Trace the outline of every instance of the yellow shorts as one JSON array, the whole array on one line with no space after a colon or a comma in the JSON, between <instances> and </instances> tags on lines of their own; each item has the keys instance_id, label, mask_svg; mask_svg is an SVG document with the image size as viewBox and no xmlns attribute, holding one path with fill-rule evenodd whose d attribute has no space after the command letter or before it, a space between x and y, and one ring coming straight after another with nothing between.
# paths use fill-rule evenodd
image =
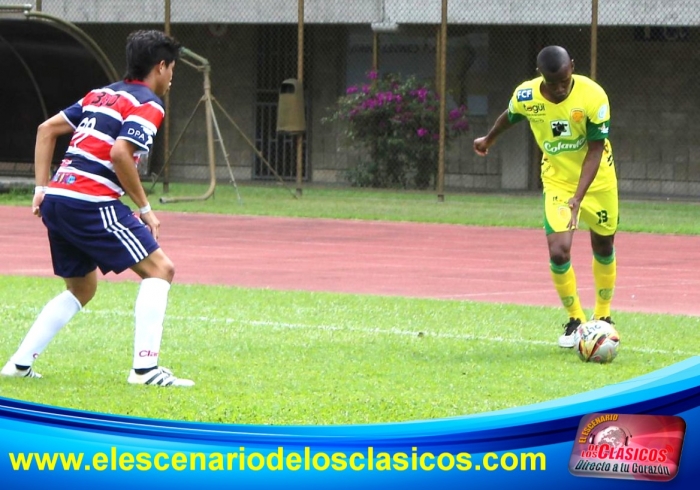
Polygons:
<instances>
[{"instance_id":1,"label":"yellow shorts","mask_svg":"<svg viewBox=\"0 0 700 490\"><path fill-rule=\"evenodd\" d=\"M581 203L579 221L584 223L594 232L603 236L610 236L616 232L619 221L618 193L616 187L610 190L595 192L588 192ZM548 187L544 192L544 228L547 235L552 233L569 231L567 227L571 217L571 212L567 202L573 196L573 192L561 190L554 187Z\"/></svg>"}]
</instances>

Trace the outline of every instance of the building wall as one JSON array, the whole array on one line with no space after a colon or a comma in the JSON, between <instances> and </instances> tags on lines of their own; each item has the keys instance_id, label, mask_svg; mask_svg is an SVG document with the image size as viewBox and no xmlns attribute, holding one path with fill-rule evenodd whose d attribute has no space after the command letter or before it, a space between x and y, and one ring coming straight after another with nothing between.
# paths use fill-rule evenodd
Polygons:
<instances>
[{"instance_id":1,"label":"building wall","mask_svg":"<svg viewBox=\"0 0 700 490\"><path fill-rule=\"evenodd\" d=\"M675 30L646 29L633 26L601 27L599 31L597 75L610 97L612 112L611 135L622 193L695 196L700 190L700 146L696 137L700 124L694 116L700 103L695 76L700 72L700 28L683 29L680 39ZM586 26L450 26L450 37L479 32L488 36L487 70L468 74L467 92L485 97L487 113L470 115L471 133L455 142L447 151L445 185L452 189L538 189L538 154L524 123L502 137L486 159L475 156L471 148L473 138L485 133L505 107L512 90L521 81L535 75L534 60L538 48L547 44L561 44L571 51L578 73L590 74L590 28ZM345 148L337 127L320 123L337 96L343 94L347 83L347 36L353 26L331 25L311 25L306 27L312 61L306 82L311 112L309 124L309 178L313 183L346 184L346 172L363 156ZM211 61L213 94L250 140L254 140L257 51L255 24L231 24L213 32L209 24L173 24L173 34L189 48ZM172 159L172 179L208 179L205 124L201 107ZM171 145L203 93L201 74L182 63L177 67L171 97ZM216 113L236 180L253 179L254 153L244 138L221 113ZM78 24L93 36L119 70L123 72L123 43L133 24L84 24ZM218 175L223 180L230 178L228 170L217 147ZM403 26L402 33L425 32L426 26Z\"/></svg>"},{"instance_id":2,"label":"building wall","mask_svg":"<svg viewBox=\"0 0 700 490\"><path fill-rule=\"evenodd\" d=\"M450 0L448 21L453 24L536 25L548 24L569 25L589 24L591 17L591 0L531 0L527 2L520 0ZM386 17L399 23L416 24L435 24L441 21L441 0L305 0L305 21L309 23L354 24L365 24L381 19L383 10ZM171 20L176 23L288 23L298 21L298 2L291 0L239 0L234 3L229 0L173 0L171 4ZM43 11L76 23L163 23L165 0L42 0ZM695 26L700 24L700 8L687 0L608 0L599 2L599 21L601 25L632 25ZM0 0L0 4L16 4L21 2L10 0Z\"/></svg>"}]
</instances>

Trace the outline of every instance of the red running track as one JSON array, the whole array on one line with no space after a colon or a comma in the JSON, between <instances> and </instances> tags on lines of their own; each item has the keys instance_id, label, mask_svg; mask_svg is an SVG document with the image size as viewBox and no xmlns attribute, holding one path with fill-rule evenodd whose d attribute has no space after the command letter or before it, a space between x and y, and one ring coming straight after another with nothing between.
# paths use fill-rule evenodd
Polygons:
<instances>
[{"instance_id":1,"label":"red running track","mask_svg":"<svg viewBox=\"0 0 700 490\"><path fill-rule=\"evenodd\" d=\"M160 211L162 248L176 263L176 282L290 290L322 291L554 306L560 305L550 280L545 236L541 230L430 224L192 214ZM622 233L617 235L618 279L613 310L694 315L700 315L700 237ZM0 275L52 276L52 270L45 230L40 220L32 216L27 208L0 206ZM594 298L588 233L582 232L574 240L573 261L584 308L591 310ZM128 271L118 276L109 273L107 280L136 280L136 275Z\"/></svg>"}]
</instances>

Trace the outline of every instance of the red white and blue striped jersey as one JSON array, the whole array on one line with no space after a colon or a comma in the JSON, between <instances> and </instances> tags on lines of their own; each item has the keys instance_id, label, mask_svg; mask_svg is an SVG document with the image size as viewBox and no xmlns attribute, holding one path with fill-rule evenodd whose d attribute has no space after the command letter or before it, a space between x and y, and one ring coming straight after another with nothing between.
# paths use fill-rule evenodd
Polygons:
<instances>
[{"instance_id":1,"label":"red white and blue striped jersey","mask_svg":"<svg viewBox=\"0 0 700 490\"><path fill-rule=\"evenodd\" d=\"M164 117L163 103L142 81L120 81L105 87L93 90L80 100L60 113L75 129L62 163L49 184L46 194L93 202L102 202L116 200L124 194L110 158L110 152L116 140L123 139L133 143L137 149L134 155L136 165L151 151L153 140Z\"/></svg>"}]
</instances>

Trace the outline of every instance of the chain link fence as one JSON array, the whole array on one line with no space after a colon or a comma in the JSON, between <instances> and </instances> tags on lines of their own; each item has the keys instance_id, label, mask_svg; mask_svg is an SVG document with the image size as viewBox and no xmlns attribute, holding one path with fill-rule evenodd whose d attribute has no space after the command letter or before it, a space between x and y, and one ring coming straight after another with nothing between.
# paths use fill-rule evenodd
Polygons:
<instances>
[{"instance_id":1,"label":"chain link fence","mask_svg":"<svg viewBox=\"0 0 700 490\"><path fill-rule=\"evenodd\" d=\"M80 97L86 83L106 83L110 77L97 58L104 56L119 75L124 72L124 45L127 34L137 28L165 29L209 64L215 129L208 129L203 101L206 90L202 67L179 63L167 101L167 116L148 166L149 178L162 182L205 182L211 178L210 154L213 140L216 177L220 182L281 180L306 184L372 186L457 191L526 192L540 190L539 152L525 123L515 127L483 158L473 154L472 139L484 134L503 110L518 83L535 76L535 54L550 43L566 47L574 59L576 73L594 77L607 91L611 106L611 137L622 195L645 197L692 197L700 194L700 125L694 116L700 104L696 75L700 70L700 11L695 1L568 0L515 1L511 0L237 0L137 0L35 0L26 8L72 23L99 47L97 55L65 27L44 19L28 19L20 12L0 9L0 58L9 75L3 76L3 105L13 117L4 119L2 130L7 141L0 150L0 175L31 175L34 132L46 112L50 115ZM305 132L277 132L280 92L284 80L299 80L303 99ZM0 0L0 7L20 2ZM301 58L297 47L303 37Z\"/></svg>"}]
</instances>

